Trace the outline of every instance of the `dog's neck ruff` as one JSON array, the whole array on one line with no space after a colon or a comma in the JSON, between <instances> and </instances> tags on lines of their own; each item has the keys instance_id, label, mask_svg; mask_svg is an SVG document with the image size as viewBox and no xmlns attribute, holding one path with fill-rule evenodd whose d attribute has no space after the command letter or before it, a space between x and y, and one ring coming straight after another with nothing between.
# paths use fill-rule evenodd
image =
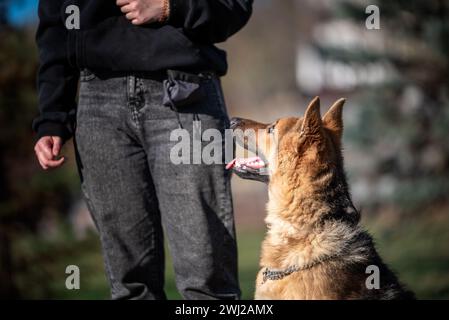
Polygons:
<instances>
[{"instance_id":1,"label":"dog's neck ruff","mask_svg":"<svg viewBox=\"0 0 449 320\"><path fill-rule=\"evenodd\" d=\"M304 265L300 267L295 265L290 266L285 269L281 270L277 270L266 267L263 272L263 276L262 285L268 280L280 280L296 272L305 270L310 269L320 264L337 258L341 254L336 254L334 255L330 255L314 261Z\"/></svg>"}]
</instances>

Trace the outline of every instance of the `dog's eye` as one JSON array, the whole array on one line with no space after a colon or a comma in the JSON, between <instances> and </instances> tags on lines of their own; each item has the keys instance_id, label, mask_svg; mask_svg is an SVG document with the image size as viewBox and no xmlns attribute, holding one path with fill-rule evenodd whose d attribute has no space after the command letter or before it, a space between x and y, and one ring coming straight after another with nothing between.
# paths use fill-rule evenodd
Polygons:
<instances>
[{"instance_id":1,"label":"dog's eye","mask_svg":"<svg viewBox=\"0 0 449 320\"><path fill-rule=\"evenodd\" d=\"M274 133L275 126L270 126L267 130L269 134Z\"/></svg>"}]
</instances>

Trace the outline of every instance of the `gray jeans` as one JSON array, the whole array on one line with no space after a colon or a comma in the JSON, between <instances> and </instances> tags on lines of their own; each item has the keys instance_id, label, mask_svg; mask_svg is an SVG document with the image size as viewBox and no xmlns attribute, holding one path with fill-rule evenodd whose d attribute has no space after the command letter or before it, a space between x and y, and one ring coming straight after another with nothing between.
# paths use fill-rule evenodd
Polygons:
<instances>
[{"instance_id":1,"label":"gray jeans","mask_svg":"<svg viewBox=\"0 0 449 320\"><path fill-rule=\"evenodd\" d=\"M178 142L170 140L170 132L180 126L174 110L162 105L163 85L157 77L122 75L106 76L83 71L81 77L80 91L76 122L75 143L83 193L100 235L105 265L113 299L165 299L164 286L164 255L163 226L166 234L175 269L177 288L185 299L238 299L240 295L237 272L237 253L230 186L230 175L221 164L172 164L169 157L171 148ZM200 102L183 107L179 111L181 125L192 134L194 120L200 120L202 129L215 128L223 131L229 124L219 79L212 77L201 80L206 95Z\"/></svg>"}]
</instances>

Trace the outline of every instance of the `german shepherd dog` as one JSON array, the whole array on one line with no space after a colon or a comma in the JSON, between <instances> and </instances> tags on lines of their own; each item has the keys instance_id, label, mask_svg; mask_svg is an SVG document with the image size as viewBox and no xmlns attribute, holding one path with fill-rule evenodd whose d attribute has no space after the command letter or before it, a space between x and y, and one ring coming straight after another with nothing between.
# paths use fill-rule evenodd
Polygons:
<instances>
[{"instance_id":1,"label":"german shepherd dog","mask_svg":"<svg viewBox=\"0 0 449 320\"><path fill-rule=\"evenodd\" d=\"M250 129L256 134L252 137L236 138L237 142L247 150L251 150L250 145L255 145L258 157L242 159L235 159L226 166L242 178L268 182L269 199L265 221L268 229L262 248L260 263L261 269L257 275L255 299L413 299L415 295L400 284L394 273L384 264L376 251L371 236L359 225L360 215L352 203L344 173L342 151L342 134L343 130L342 111L345 99L337 100L322 119L320 112L320 101L317 96L309 105L303 117L282 118L271 124L263 124L251 120L236 118L231 119L231 129L244 131ZM262 174L262 170L268 170L268 174Z\"/></svg>"}]
</instances>

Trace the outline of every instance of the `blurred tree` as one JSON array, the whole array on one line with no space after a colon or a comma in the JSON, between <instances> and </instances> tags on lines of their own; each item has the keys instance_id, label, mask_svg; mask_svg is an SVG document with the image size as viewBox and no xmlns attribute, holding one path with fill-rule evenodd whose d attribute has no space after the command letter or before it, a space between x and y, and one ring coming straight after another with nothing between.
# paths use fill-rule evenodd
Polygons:
<instances>
[{"instance_id":1,"label":"blurred tree","mask_svg":"<svg viewBox=\"0 0 449 320\"><path fill-rule=\"evenodd\" d=\"M296 92L296 82L293 70L296 53L299 20L296 8L296 0L273 1L269 0L259 1L254 2L254 13L244 31L238 33L222 45L229 53L229 77L224 78L227 95L228 103L231 113L235 105L241 110L244 104L249 111L255 105L260 112L261 103L272 97L273 93Z\"/></svg>"},{"instance_id":2,"label":"blurred tree","mask_svg":"<svg viewBox=\"0 0 449 320\"><path fill-rule=\"evenodd\" d=\"M17 281L18 274L35 267L26 263L26 253L19 250L16 243L25 235L37 233L43 217L54 212L57 215L68 210L74 185L67 182L73 181L74 171L72 167L67 167L51 173L39 171L33 152L34 138L31 128L31 122L37 111L35 80L37 68L37 54L34 42L34 33L26 29L17 29L8 23L6 12L9 1L0 0L0 131L0 256L0 298L13 298L26 297L26 290L21 289ZM47 285L45 280L40 282L43 287Z\"/></svg>"},{"instance_id":3,"label":"blurred tree","mask_svg":"<svg viewBox=\"0 0 449 320\"><path fill-rule=\"evenodd\" d=\"M350 22L358 30L365 27L365 9L368 4L376 4L380 9L381 30L366 30L364 34L380 32L382 42L377 44L377 48L365 48L316 42L314 46L324 60L342 62L352 67L357 66L361 67L380 62L384 65L393 66L394 76L386 78L376 85L360 83L356 89L360 102L360 117L357 125L348 132L348 138L362 147L374 158L375 168L371 175L378 178L386 178L392 183L394 191L389 199L406 211L422 209L431 204L447 201L447 195L449 191L449 146L447 139L449 124L449 3L443 0L397 0L357 1L343 0L335 3L336 16L334 20Z\"/></svg>"}]
</instances>

